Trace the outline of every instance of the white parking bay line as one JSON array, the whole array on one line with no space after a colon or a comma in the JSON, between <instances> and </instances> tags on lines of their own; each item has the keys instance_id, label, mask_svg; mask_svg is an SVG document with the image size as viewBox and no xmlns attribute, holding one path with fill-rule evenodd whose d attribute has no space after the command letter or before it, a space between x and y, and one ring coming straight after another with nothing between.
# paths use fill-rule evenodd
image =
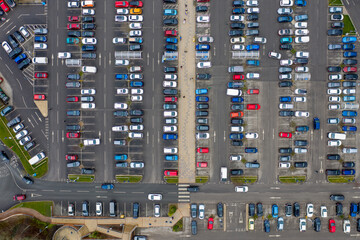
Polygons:
<instances>
[{"instance_id":1,"label":"white parking bay line","mask_svg":"<svg viewBox=\"0 0 360 240\"><path fill-rule=\"evenodd\" d=\"M281 197L270 197L270 199L281 199Z\"/></svg>"}]
</instances>

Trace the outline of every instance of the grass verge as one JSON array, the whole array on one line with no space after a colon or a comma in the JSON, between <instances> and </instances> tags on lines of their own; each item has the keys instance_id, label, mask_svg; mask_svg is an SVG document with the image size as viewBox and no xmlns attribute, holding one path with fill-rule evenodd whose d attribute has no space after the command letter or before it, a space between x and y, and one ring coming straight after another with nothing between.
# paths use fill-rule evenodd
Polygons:
<instances>
[{"instance_id":1,"label":"grass verge","mask_svg":"<svg viewBox=\"0 0 360 240\"><path fill-rule=\"evenodd\" d=\"M349 16L348 15L344 15L344 19L343 20L344 24L343 33L344 35L348 34L349 35L355 35L356 33L355 27L354 26Z\"/></svg>"},{"instance_id":2,"label":"grass verge","mask_svg":"<svg viewBox=\"0 0 360 240\"><path fill-rule=\"evenodd\" d=\"M330 183L346 183L353 182L355 178L354 176L328 176L328 178L327 178Z\"/></svg>"},{"instance_id":3,"label":"grass verge","mask_svg":"<svg viewBox=\"0 0 360 240\"><path fill-rule=\"evenodd\" d=\"M231 179L232 182L238 184L248 184L255 183L257 180L257 176L238 176L236 177L232 176Z\"/></svg>"},{"instance_id":4,"label":"grass verge","mask_svg":"<svg viewBox=\"0 0 360 240\"><path fill-rule=\"evenodd\" d=\"M169 208L168 212L168 216L170 217L177 211L177 207L174 205L170 205Z\"/></svg>"},{"instance_id":5,"label":"grass verge","mask_svg":"<svg viewBox=\"0 0 360 240\"><path fill-rule=\"evenodd\" d=\"M80 182L93 182L95 178L94 175L80 175L72 174L68 174L68 179L73 181Z\"/></svg>"},{"instance_id":6,"label":"grass verge","mask_svg":"<svg viewBox=\"0 0 360 240\"><path fill-rule=\"evenodd\" d=\"M343 6L342 1L340 0L328 0L329 6Z\"/></svg>"},{"instance_id":7,"label":"grass verge","mask_svg":"<svg viewBox=\"0 0 360 240\"><path fill-rule=\"evenodd\" d=\"M141 181L143 177L144 176L138 175L116 175L116 180L121 183L137 183Z\"/></svg>"},{"instance_id":8,"label":"grass verge","mask_svg":"<svg viewBox=\"0 0 360 240\"><path fill-rule=\"evenodd\" d=\"M204 183L208 182L209 178L209 176L197 176L196 179L196 183Z\"/></svg>"},{"instance_id":9,"label":"grass verge","mask_svg":"<svg viewBox=\"0 0 360 240\"><path fill-rule=\"evenodd\" d=\"M50 217L51 215L51 207L53 206L53 202L51 201L37 201L33 202L26 202L20 203L16 205L9 209L12 209L21 207L33 209L37 211L41 214L45 216Z\"/></svg>"},{"instance_id":10,"label":"grass verge","mask_svg":"<svg viewBox=\"0 0 360 240\"><path fill-rule=\"evenodd\" d=\"M173 227L173 231L176 232L184 231L183 230L183 219L180 219Z\"/></svg>"},{"instance_id":11,"label":"grass verge","mask_svg":"<svg viewBox=\"0 0 360 240\"><path fill-rule=\"evenodd\" d=\"M301 183L306 181L306 176L280 176L279 179L280 182L283 183Z\"/></svg>"},{"instance_id":12,"label":"grass verge","mask_svg":"<svg viewBox=\"0 0 360 240\"><path fill-rule=\"evenodd\" d=\"M33 168L29 163L28 161L31 157L29 153L23 150L16 140L15 136L12 130L8 128L6 124L8 122L5 117L1 117L0 120L0 137L1 141L17 155L21 162L25 170L28 174L33 176L37 178L39 178L45 175L48 170L48 159L44 160Z\"/></svg>"},{"instance_id":13,"label":"grass verge","mask_svg":"<svg viewBox=\"0 0 360 240\"><path fill-rule=\"evenodd\" d=\"M173 184L178 183L178 177L164 177L164 180L168 183L169 183Z\"/></svg>"}]
</instances>

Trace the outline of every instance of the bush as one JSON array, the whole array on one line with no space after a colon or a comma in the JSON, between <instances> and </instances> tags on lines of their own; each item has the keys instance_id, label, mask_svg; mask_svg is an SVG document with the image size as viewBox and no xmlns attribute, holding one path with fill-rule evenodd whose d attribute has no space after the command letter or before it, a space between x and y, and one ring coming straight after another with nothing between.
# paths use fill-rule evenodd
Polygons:
<instances>
[{"instance_id":1,"label":"bush","mask_svg":"<svg viewBox=\"0 0 360 240\"><path fill-rule=\"evenodd\" d=\"M170 205L168 213L169 218L171 216L176 212L177 208L175 205Z\"/></svg>"},{"instance_id":2,"label":"bush","mask_svg":"<svg viewBox=\"0 0 360 240\"><path fill-rule=\"evenodd\" d=\"M173 230L174 232L178 232L183 231L183 220L181 219L173 226Z\"/></svg>"}]
</instances>

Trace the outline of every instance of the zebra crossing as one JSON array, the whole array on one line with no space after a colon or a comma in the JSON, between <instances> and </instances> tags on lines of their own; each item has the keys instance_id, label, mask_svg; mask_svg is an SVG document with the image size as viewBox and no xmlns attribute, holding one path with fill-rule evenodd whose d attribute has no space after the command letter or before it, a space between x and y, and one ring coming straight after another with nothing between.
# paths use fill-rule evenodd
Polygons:
<instances>
[{"instance_id":1,"label":"zebra crossing","mask_svg":"<svg viewBox=\"0 0 360 240\"><path fill-rule=\"evenodd\" d=\"M191 185L187 184L178 184L178 202L190 202L190 192L187 191L187 188Z\"/></svg>"}]
</instances>

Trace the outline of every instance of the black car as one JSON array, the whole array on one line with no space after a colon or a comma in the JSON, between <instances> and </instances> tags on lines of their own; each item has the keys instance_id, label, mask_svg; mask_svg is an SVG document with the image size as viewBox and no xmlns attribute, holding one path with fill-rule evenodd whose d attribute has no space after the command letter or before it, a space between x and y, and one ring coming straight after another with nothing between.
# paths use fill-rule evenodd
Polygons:
<instances>
[{"instance_id":1,"label":"black car","mask_svg":"<svg viewBox=\"0 0 360 240\"><path fill-rule=\"evenodd\" d=\"M262 203L258 203L256 204L257 210L256 208L257 212L257 216L259 217L263 216L263 207Z\"/></svg>"},{"instance_id":2,"label":"black car","mask_svg":"<svg viewBox=\"0 0 360 240\"><path fill-rule=\"evenodd\" d=\"M295 140L294 143L295 146L307 146L308 143L307 140Z\"/></svg>"},{"instance_id":3,"label":"black car","mask_svg":"<svg viewBox=\"0 0 360 240\"><path fill-rule=\"evenodd\" d=\"M245 24L243 23L231 23L230 26L231 29L244 29L245 28Z\"/></svg>"},{"instance_id":4,"label":"black car","mask_svg":"<svg viewBox=\"0 0 360 240\"><path fill-rule=\"evenodd\" d=\"M19 117L15 117L14 119L10 120L7 124L7 125L9 128L21 122L21 118Z\"/></svg>"},{"instance_id":5,"label":"black car","mask_svg":"<svg viewBox=\"0 0 360 240\"><path fill-rule=\"evenodd\" d=\"M240 125L244 124L244 120L243 119L233 118L231 120L231 124L240 124Z\"/></svg>"},{"instance_id":6,"label":"black car","mask_svg":"<svg viewBox=\"0 0 360 240\"><path fill-rule=\"evenodd\" d=\"M342 22L335 22L331 24L331 27L334 28L344 28L344 23Z\"/></svg>"},{"instance_id":7,"label":"black car","mask_svg":"<svg viewBox=\"0 0 360 240\"><path fill-rule=\"evenodd\" d=\"M345 199L344 195L338 194L334 194L330 195L330 200L337 201L343 201Z\"/></svg>"},{"instance_id":8,"label":"black car","mask_svg":"<svg viewBox=\"0 0 360 240\"><path fill-rule=\"evenodd\" d=\"M232 104L231 106L231 110L244 110L244 104Z\"/></svg>"},{"instance_id":9,"label":"black car","mask_svg":"<svg viewBox=\"0 0 360 240\"><path fill-rule=\"evenodd\" d=\"M94 37L95 36L95 32L93 31L84 31L82 32L81 33L81 37Z\"/></svg>"},{"instance_id":10,"label":"black car","mask_svg":"<svg viewBox=\"0 0 360 240\"><path fill-rule=\"evenodd\" d=\"M291 154L292 152L292 148L279 148L279 153L287 153Z\"/></svg>"},{"instance_id":11,"label":"black car","mask_svg":"<svg viewBox=\"0 0 360 240\"><path fill-rule=\"evenodd\" d=\"M199 74L199 72L196 76L197 80L209 80L211 77L211 75L206 73L207 74Z\"/></svg>"},{"instance_id":12,"label":"black car","mask_svg":"<svg viewBox=\"0 0 360 240\"><path fill-rule=\"evenodd\" d=\"M357 80L358 79L358 75L356 74L344 74L344 79L347 80Z\"/></svg>"},{"instance_id":13,"label":"black car","mask_svg":"<svg viewBox=\"0 0 360 240\"><path fill-rule=\"evenodd\" d=\"M292 209L292 205L289 203L288 202L285 206L285 214L288 218L289 217L292 215L293 210Z\"/></svg>"},{"instance_id":14,"label":"black car","mask_svg":"<svg viewBox=\"0 0 360 240\"><path fill-rule=\"evenodd\" d=\"M197 6L196 8L196 12L204 12L208 11L208 7L206 6Z\"/></svg>"},{"instance_id":15,"label":"black car","mask_svg":"<svg viewBox=\"0 0 360 240\"><path fill-rule=\"evenodd\" d=\"M294 64L307 64L308 63L308 59L306 58L297 58L294 60Z\"/></svg>"},{"instance_id":16,"label":"black car","mask_svg":"<svg viewBox=\"0 0 360 240\"><path fill-rule=\"evenodd\" d=\"M231 169L230 171L230 175L242 175L243 174L243 170L241 169Z\"/></svg>"},{"instance_id":17,"label":"black car","mask_svg":"<svg viewBox=\"0 0 360 240\"><path fill-rule=\"evenodd\" d=\"M343 62L343 64L348 65L357 65L357 60L355 59L344 59Z\"/></svg>"},{"instance_id":18,"label":"black car","mask_svg":"<svg viewBox=\"0 0 360 240\"><path fill-rule=\"evenodd\" d=\"M130 115L131 116L143 116L144 113L143 110L135 109L129 111Z\"/></svg>"},{"instance_id":19,"label":"black car","mask_svg":"<svg viewBox=\"0 0 360 240\"><path fill-rule=\"evenodd\" d=\"M21 43L23 43L25 40L21 34L19 33L21 32L15 31L13 34L17 41Z\"/></svg>"},{"instance_id":20,"label":"black car","mask_svg":"<svg viewBox=\"0 0 360 240\"><path fill-rule=\"evenodd\" d=\"M330 29L327 31L327 35L330 36L339 36L343 34L343 30L341 29Z\"/></svg>"},{"instance_id":21,"label":"black car","mask_svg":"<svg viewBox=\"0 0 360 240\"><path fill-rule=\"evenodd\" d=\"M8 156L5 151L1 151L0 154L0 159L5 162L9 162L10 160Z\"/></svg>"},{"instance_id":22,"label":"black car","mask_svg":"<svg viewBox=\"0 0 360 240\"><path fill-rule=\"evenodd\" d=\"M34 183L34 181L29 177L25 176L21 179L27 184L30 185Z\"/></svg>"},{"instance_id":23,"label":"black car","mask_svg":"<svg viewBox=\"0 0 360 240\"><path fill-rule=\"evenodd\" d=\"M218 203L217 206L217 213L218 217L223 217L223 204L222 203Z\"/></svg>"},{"instance_id":24,"label":"black car","mask_svg":"<svg viewBox=\"0 0 360 240\"><path fill-rule=\"evenodd\" d=\"M254 203L250 203L248 206L249 210L248 208L248 213L250 217L253 217L255 214L255 204Z\"/></svg>"},{"instance_id":25,"label":"black car","mask_svg":"<svg viewBox=\"0 0 360 240\"><path fill-rule=\"evenodd\" d=\"M128 111L124 110L120 110L122 111L114 111L113 115L115 116L122 117L127 117L128 115Z\"/></svg>"},{"instance_id":26,"label":"black car","mask_svg":"<svg viewBox=\"0 0 360 240\"><path fill-rule=\"evenodd\" d=\"M142 50L142 46L138 44L134 45L130 45L129 48L130 51L141 51Z\"/></svg>"},{"instance_id":27,"label":"black car","mask_svg":"<svg viewBox=\"0 0 360 240\"><path fill-rule=\"evenodd\" d=\"M314 231L319 232L320 232L321 228L321 222L319 217L316 217L314 220Z\"/></svg>"},{"instance_id":28,"label":"black car","mask_svg":"<svg viewBox=\"0 0 360 240\"><path fill-rule=\"evenodd\" d=\"M175 45L165 45L165 50L170 51L177 51L177 46Z\"/></svg>"},{"instance_id":29,"label":"black car","mask_svg":"<svg viewBox=\"0 0 360 240\"><path fill-rule=\"evenodd\" d=\"M134 203L133 204L133 218L135 219L139 217L140 205L140 204L136 202Z\"/></svg>"},{"instance_id":30,"label":"black car","mask_svg":"<svg viewBox=\"0 0 360 240\"><path fill-rule=\"evenodd\" d=\"M0 16L4 15L5 14L3 10L0 8Z\"/></svg>"},{"instance_id":31,"label":"black car","mask_svg":"<svg viewBox=\"0 0 360 240\"><path fill-rule=\"evenodd\" d=\"M327 160L340 160L340 155L338 154L328 154L327 156Z\"/></svg>"},{"instance_id":32,"label":"black car","mask_svg":"<svg viewBox=\"0 0 360 240\"><path fill-rule=\"evenodd\" d=\"M293 213L295 217L299 217L300 215L300 207L299 203L295 202L293 205L293 208L294 212Z\"/></svg>"},{"instance_id":33,"label":"black car","mask_svg":"<svg viewBox=\"0 0 360 240\"><path fill-rule=\"evenodd\" d=\"M25 68L30 65L31 61L28 57L27 59L23 60L19 65L18 63L18 68L19 70L23 70Z\"/></svg>"},{"instance_id":34,"label":"black car","mask_svg":"<svg viewBox=\"0 0 360 240\"><path fill-rule=\"evenodd\" d=\"M139 118L141 117L137 118L130 118L130 122L133 123L143 123L143 118Z\"/></svg>"},{"instance_id":35,"label":"black car","mask_svg":"<svg viewBox=\"0 0 360 240\"><path fill-rule=\"evenodd\" d=\"M86 24L82 24L82 29L85 30L92 30L96 29L96 25L92 23L84 23Z\"/></svg>"},{"instance_id":36,"label":"black car","mask_svg":"<svg viewBox=\"0 0 360 240\"><path fill-rule=\"evenodd\" d=\"M292 50L292 45L290 44L281 44L279 48L281 50Z\"/></svg>"},{"instance_id":37,"label":"black car","mask_svg":"<svg viewBox=\"0 0 360 240\"><path fill-rule=\"evenodd\" d=\"M259 19L259 15L254 13L255 14L251 14L247 15L247 21L257 21Z\"/></svg>"},{"instance_id":38,"label":"black car","mask_svg":"<svg viewBox=\"0 0 360 240\"><path fill-rule=\"evenodd\" d=\"M15 59L17 56L21 54L23 50L21 50L23 49L19 47L14 49L9 53L9 57L12 59Z\"/></svg>"},{"instance_id":39,"label":"black car","mask_svg":"<svg viewBox=\"0 0 360 240\"><path fill-rule=\"evenodd\" d=\"M230 37L243 36L244 35L244 31L242 30L230 30L228 33L228 34Z\"/></svg>"},{"instance_id":40,"label":"black car","mask_svg":"<svg viewBox=\"0 0 360 240\"><path fill-rule=\"evenodd\" d=\"M198 103L197 105L197 109L208 109L209 107L210 106L206 103Z\"/></svg>"},{"instance_id":41,"label":"black car","mask_svg":"<svg viewBox=\"0 0 360 240\"><path fill-rule=\"evenodd\" d=\"M8 40L10 44L13 48L17 48L19 45L15 39L12 35L9 35L8 38Z\"/></svg>"},{"instance_id":42,"label":"black car","mask_svg":"<svg viewBox=\"0 0 360 240\"><path fill-rule=\"evenodd\" d=\"M281 81L283 82L279 82L279 87L290 87L294 84L290 81Z\"/></svg>"},{"instance_id":43,"label":"black car","mask_svg":"<svg viewBox=\"0 0 360 240\"><path fill-rule=\"evenodd\" d=\"M171 3L169 4L173 3L176 3L178 1L176 0L163 0L164 3Z\"/></svg>"},{"instance_id":44,"label":"black car","mask_svg":"<svg viewBox=\"0 0 360 240\"><path fill-rule=\"evenodd\" d=\"M343 215L343 207L342 203L337 202L336 205L336 215L339 216Z\"/></svg>"},{"instance_id":45,"label":"black car","mask_svg":"<svg viewBox=\"0 0 360 240\"><path fill-rule=\"evenodd\" d=\"M255 22L251 22L247 24L247 28L259 28L259 23Z\"/></svg>"},{"instance_id":46,"label":"black car","mask_svg":"<svg viewBox=\"0 0 360 240\"><path fill-rule=\"evenodd\" d=\"M270 223L268 219L267 219L265 220L264 221L264 231L266 232L270 232Z\"/></svg>"},{"instance_id":47,"label":"black car","mask_svg":"<svg viewBox=\"0 0 360 240\"><path fill-rule=\"evenodd\" d=\"M82 17L82 22L87 23L91 23L95 21L95 18L90 16L84 16L86 17Z\"/></svg>"},{"instance_id":48,"label":"black car","mask_svg":"<svg viewBox=\"0 0 360 240\"><path fill-rule=\"evenodd\" d=\"M360 218L358 218L357 221L357 231L360 232Z\"/></svg>"},{"instance_id":49,"label":"black car","mask_svg":"<svg viewBox=\"0 0 360 240\"><path fill-rule=\"evenodd\" d=\"M177 68L175 67L164 67L164 73L176 73L177 72Z\"/></svg>"},{"instance_id":50,"label":"black car","mask_svg":"<svg viewBox=\"0 0 360 240\"><path fill-rule=\"evenodd\" d=\"M28 151L34 147L35 147L36 143L37 142L33 141L29 143L28 142L25 146L24 144L24 148L27 152Z\"/></svg>"},{"instance_id":51,"label":"black car","mask_svg":"<svg viewBox=\"0 0 360 240\"><path fill-rule=\"evenodd\" d=\"M197 204L193 203L194 204L191 204L190 208L191 216L192 218L196 218L197 216Z\"/></svg>"},{"instance_id":52,"label":"black car","mask_svg":"<svg viewBox=\"0 0 360 240\"><path fill-rule=\"evenodd\" d=\"M341 67L337 66L329 66L327 69L328 72L341 72Z\"/></svg>"},{"instance_id":53,"label":"black car","mask_svg":"<svg viewBox=\"0 0 360 240\"><path fill-rule=\"evenodd\" d=\"M308 164L306 163L308 162L295 162L294 165L295 168L306 168Z\"/></svg>"},{"instance_id":54,"label":"black car","mask_svg":"<svg viewBox=\"0 0 360 240\"><path fill-rule=\"evenodd\" d=\"M94 174L95 170L91 168L82 168L81 170L81 174Z\"/></svg>"},{"instance_id":55,"label":"black car","mask_svg":"<svg viewBox=\"0 0 360 240\"><path fill-rule=\"evenodd\" d=\"M343 162L343 167L346 168L351 168L355 167L355 162Z\"/></svg>"},{"instance_id":56,"label":"black car","mask_svg":"<svg viewBox=\"0 0 360 240\"><path fill-rule=\"evenodd\" d=\"M82 51L95 51L96 50L96 46L94 45L83 45L82 47Z\"/></svg>"},{"instance_id":57,"label":"black car","mask_svg":"<svg viewBox=\"0 0 360 240\"><path fill-rule=\"evenodd\" d=\"M96 53L82 53L81 57L84 59L95 59L96 57Z\"/></svg>"},{"instance_id":58,"label":"black car","mask_svg":"<svg viewBox=\"0 0 360 240\"><path fill-rule=\"evenodd\" d=\"M232 140L232 146L243 146L243 142L240 140Z\"/></svg>"},{"instance_id":59,"label":"black car","mask_svg":"<svg viewBox=\"0 0 360 240\"><path fill-rule=\"evenodd\" d=\"M198 192L199 191L199 187L197 186L189 186L187 189L187 191L192 192Z\"/></svg>"},{"instance_id":60,"label":"black car","mask_svg":"<svg viewBox=\"0 0 360 240\"><path fill-rule=\"evenodd\" d=\"M81 37L81 32L79 31L68 31L67 34L69 37Z\"/></svg>"},{"instance_id":61,"label":"black car","mask_svg":"<svg viewBox=\"0 0 360 240\"><path fill-rule=\"evenodd\" d=\"M286 110L282 111L279 111L279 116L285 117L294 116L295 115L294 111Z\"/></svg>"},{"instance_id":62,"label":"black car","mask_svg":"<svg viewBox=\"0 0 360 240\"><path fill-rule=\"evenodd\" d=\"M178 24L178 20L175 18L171 18L169 19L164 19L163 22L164 25L173 26L179 25Z\"/></svg>"},{"instance_id":63,"label":"black car","mask_svg":"<svg viewBox=\"0 0 360 240\"><path fill-rule=\"evenodd\" d=\"M192 235L196 235L197 233L197 224L196 220L192 220L191 223Z\"/></svg>"},{"instance_id":64,"label":"black car","mask_svg":"<svg viewBox=\"0 0 360 240\"><path fill-rule=\"evenodd\" d=\"M163 92L164 95L176 95L177 93L177 89L164 89Z\"/></svg>"},{"instance_id":65,"label":"black car","mask_svg":"<svg viewBox=\"0 0 360 240\"><path fill-rule=\"evenodd\" d=\"M326 169L326 175L340 175L340 170L336 169Z\"/></svg>"},{"instance_id":66,"label":"black car","mask_svg":"<svg viewBox=\"0 0 360 240\"><path fill-rule=\"evenodd\" d=\"M78 74L67 74L67 79L70 80L80 80L80 75Z\"/></svg>"}]
</instances>

